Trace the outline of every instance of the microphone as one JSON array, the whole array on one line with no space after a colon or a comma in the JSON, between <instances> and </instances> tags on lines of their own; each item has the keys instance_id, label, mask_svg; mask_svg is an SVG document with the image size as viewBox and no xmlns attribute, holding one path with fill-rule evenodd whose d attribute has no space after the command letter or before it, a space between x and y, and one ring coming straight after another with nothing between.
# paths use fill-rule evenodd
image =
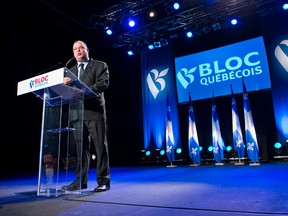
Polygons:
<instances>
[{"instance_id":1,"label":"microphone","mask_svg":"<svg viewBox=\"0 0 288 216\"><path fill-rule=\"evenodd\" d=\"M51 67L45 69L37 73L36 76L44 73L53 69L54 68L58 67L57 66L62 64L62 62L58 62L58 63L54 65Z\"/></svg>"},{"instance_id":2,"label":"microphone","mask_svg":"<svg viewBox=\"0 0 288 216\"><path fill-rule=\"evenodd\" d=\"M66 69L68 65L74 58L74 57L70 59L69 59L65 65L65 67Z\"/></svg>"}]
</instances>

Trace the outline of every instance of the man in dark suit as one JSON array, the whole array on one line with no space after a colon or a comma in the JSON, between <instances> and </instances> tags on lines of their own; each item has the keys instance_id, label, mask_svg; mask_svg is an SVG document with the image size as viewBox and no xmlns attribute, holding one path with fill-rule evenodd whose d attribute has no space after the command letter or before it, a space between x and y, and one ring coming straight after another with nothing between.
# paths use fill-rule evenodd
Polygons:
<instances>
[{"instance_id":1,"label":"man in dark suit","mask_svg":"<svg viewBox=\"0 0 288 216\"><path fill-rule=\"evenodd\" d=\"M90 160L90 154L91 156L89 145L90 141L94 143L96 154L96 176L98 185L94 190L94 192L102 192L110 189L110 171L106 122L106 113L104 91L109 87L109 72L107 64L102 61L94 60L89 57L89 50L86 44L82 41L77 40L73 45L73 51L74 57L77 62L78 63L69 70L76 75L75 76L95 93L96 97L90 97L84 100L84 106L83 121L75 121L74 127L77 129L74 131L82 131L81 138L77 132L75 134L76 145L78 160L76 171L76 179L71 184L62 186L63 191L70 190L70 191L83 189L87 188L88 175ZM64 83L68 85L73 85L74 79L68 76L64 78ZM82 154L82 161L79 159Z\"/></svg>"}]
</instances>

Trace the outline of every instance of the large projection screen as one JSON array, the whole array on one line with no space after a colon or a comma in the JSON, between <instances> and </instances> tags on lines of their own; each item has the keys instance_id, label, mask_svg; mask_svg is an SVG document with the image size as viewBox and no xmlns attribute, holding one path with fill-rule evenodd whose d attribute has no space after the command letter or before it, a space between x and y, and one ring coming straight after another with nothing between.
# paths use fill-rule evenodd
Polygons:
<instances>
[{"instance_id":1,"label":"large projection screen","mask_svg":"<svg viewBox=\"0 0 288 216\"><path fill-rule=\"evenodd\" d=\"M242 85L242 79L243 77L248 92L262 90L271 88L270 76L263 36L255 38L210 50L175 58L176 83L178 99L178 103L184 103L188 102L190 92L192 100L197 100L211 98L214 90L214 97L223 96L231 94L231 84L235 94L243 92Z\"/></svg>"}]
</instances>

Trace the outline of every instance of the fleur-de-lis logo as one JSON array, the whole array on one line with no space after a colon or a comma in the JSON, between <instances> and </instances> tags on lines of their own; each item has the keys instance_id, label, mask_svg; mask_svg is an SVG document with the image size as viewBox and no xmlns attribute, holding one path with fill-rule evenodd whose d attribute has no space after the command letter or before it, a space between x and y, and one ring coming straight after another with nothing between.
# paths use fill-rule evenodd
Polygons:
<instances>
[{"instance_id":1,"label":"fleur-de-lis logo","mask_svg":"<svg viewBox=\"0 0 288 216\"><path fill-rule=\"evenodd\" d=\"M164 79L163 78L168 72L169 68L166 68L159 73L157 69L152 69L149 74L148 74L146 79L148 86L149 89L154 98L155 99L156 99L158 94L165 89L166 83ZM150 75L153 74L153 77Z\"/></svg>"},{"instance_id":2,"label":"fleur-de-lis logo","mask_svg":"<svg viewBox=\"0 0 288 216\"><path fill-rule=\"evenodd\" d=\"M30 83L30 87L31 89L34 85L34 80L31 80Z\"/></svg>"},{"instance_id":3,"label":"fleur-de-lis logo","mask_svg":"<svg viewBox=\"0 0 288 216\"><path fill-rule=\"evenodd\" d=\"M284 47L285 45L287 49L288 47L288 40L284 40L282 41L281 41L279 45L276 47L274 52L275 56L279 62L283 67L286 71L287 73L288 71L288 53L285 53L284 49L281 48L281 46Z\"/></svg>"},{"instance_id":4,"label":"fleur-de-lis logo","mask_svg":"<svg viewBox=\"0 0 288 216\"><path fill-rule=\"evenodd\" d=\"M196 155L197 153L198 148L192 148L191 150L191 154L192 154Z\"/></svg>"},{"instance_id":5,"label":"fleur-de-lis logo","mask_svg":"<svg viewBox=\"0 0 288 216\"><path fill-rule=\"evenodd\" d=\"M171 153L172 153L172 144L171 146L167 146L166 151L166 152Z\"/></svg>"},{"instance_id":6,"label":"fleur-de-lis logo","mask_svg":"<svg viewBox=\"0 0 288 216\"><path fill-rule=\"evenodd\" d=\"M214 147L213 149L213 153L218 154L219 147Z\"/></svg>"},{"instance_id":7,"label":"fleur-de-lis logo","mask_svg":"<svg viewBox=\"0 0 288 216\"><path fill-rule=\"evenodd\" d=\"M191 73L194 73L196 71L196 67L195 67L188 70L187 68L183 68L179 71L177 73L177 78L183 87L186 89L188 85L192 83L194 80L194 75Z\"/></svg>"},{"instance_id":8,"label":"fleur-de-lis logo","mask_svg":"<svg viewBox=\"0 0 288 216\"><path fill-rule=\"evenodd\" d=\"M254 151L254 144L255 146L254 142L250 143L247 143L247 150Z\"/></svg>"},{"instance_id":9,"label":"fleur-de-lis logo","mask_svg":"<svg viewBox=\"0 0 288 216\"><path fill-rule=\"evenodd\" d=\"M239 139L241 140L236 140L236 147L239 148L240 148L243 141L244 140Z\"/></svg>"}]
</instances>

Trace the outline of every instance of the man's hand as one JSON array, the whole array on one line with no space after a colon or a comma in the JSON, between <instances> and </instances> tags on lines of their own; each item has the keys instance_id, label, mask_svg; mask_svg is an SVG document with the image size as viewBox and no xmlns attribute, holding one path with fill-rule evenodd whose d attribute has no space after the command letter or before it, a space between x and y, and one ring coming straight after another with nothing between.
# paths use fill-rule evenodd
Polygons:
<instances>
[{"instance_id":1,"label":"man's hand","mask_svg":"<svg viewBox=\"0 0 288 216\"><path fill-rule=\"evenodd\" d=\"M63 83L67 85L69 85L71 81L71 78L67 77L64 77Z\"/></svg>"}]
</instances>

